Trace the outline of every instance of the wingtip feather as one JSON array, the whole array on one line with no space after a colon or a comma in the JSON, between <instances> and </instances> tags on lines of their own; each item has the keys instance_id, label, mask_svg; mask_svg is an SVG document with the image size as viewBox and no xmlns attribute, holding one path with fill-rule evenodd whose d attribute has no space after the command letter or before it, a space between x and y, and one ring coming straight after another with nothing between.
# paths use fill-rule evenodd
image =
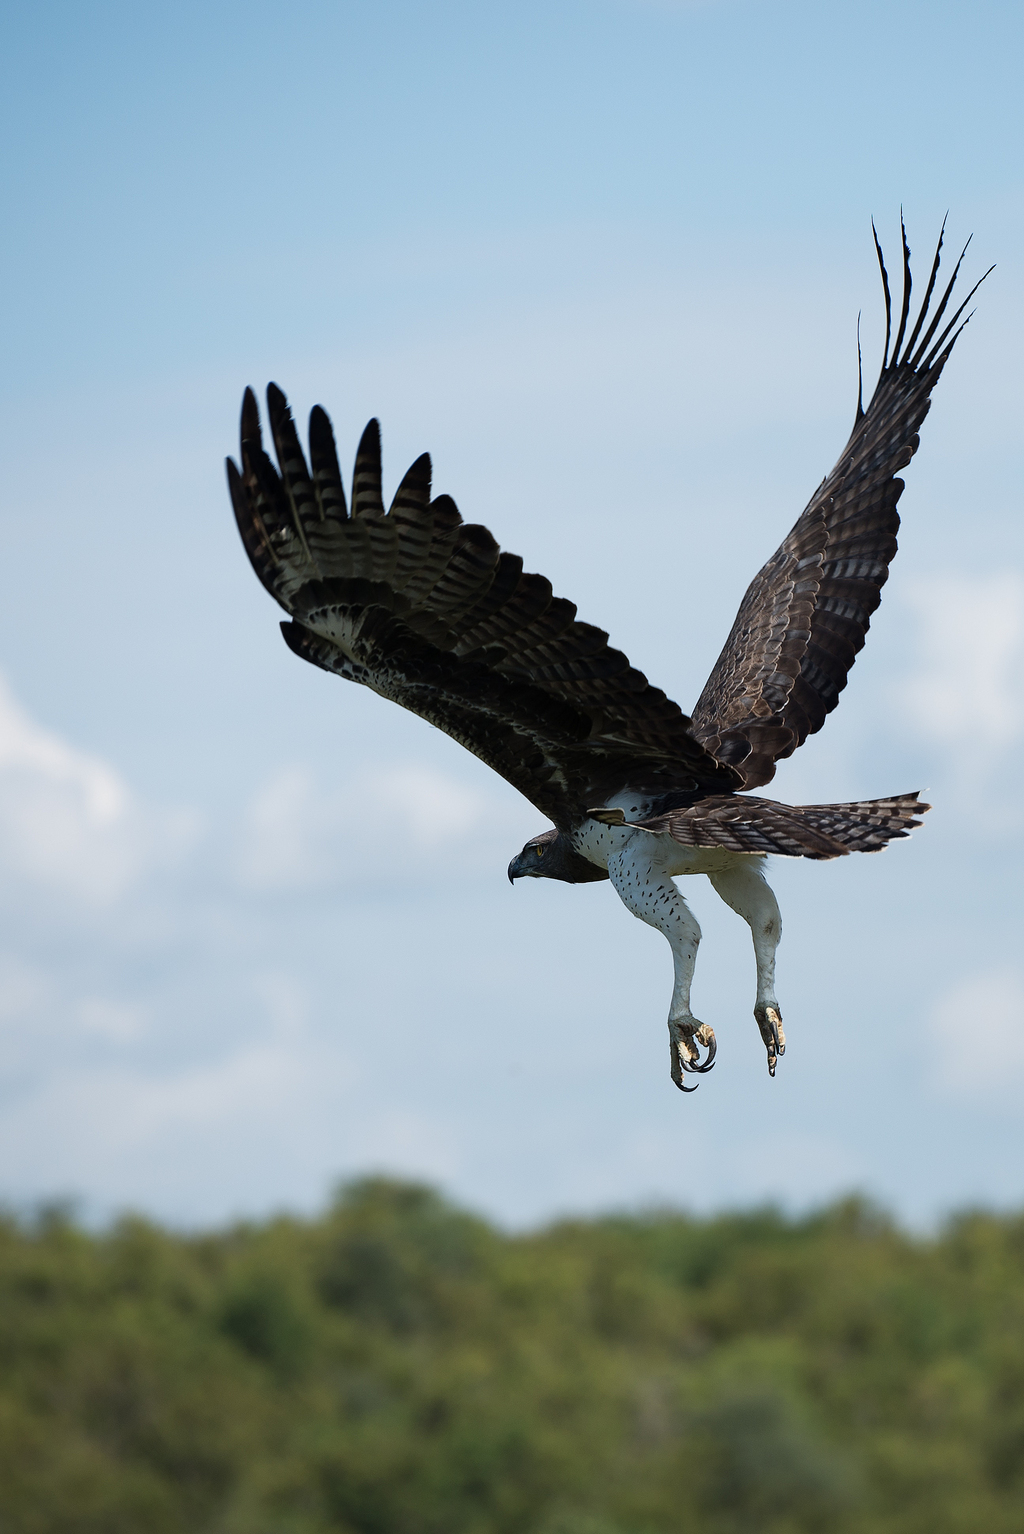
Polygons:
<instances>
[{"instance_id":1,"label":"wingtip feather","mask_svg":"<svg viewBox=\"0 0 1024 1534\"><path fill-rule=\"evenodd\" d=\"M883 287L886 321L886 330L882 369L883 374L888 364L891 333L891 318L892 308L890 288L882 250L873 217L870 223Z\"/></svg>"},{"instance_id":2,"label":"wingtip feather","mask_svg":"<svg viewBox=\"0 0 1024 1534\"><path fill-rule=\"evenodd\" d=\"M309 436L310 460L322 518L329 514L341 520L347 520L347 505L332 424L325 409L317 403L311 411L309 419Z\"/></svg>"},{"instance_id":3,"label":"wingtip feather","mask_svg":"<svg viewBox=\"0 0 1024 1534\"><path fill-rule=\"evenodd\" d=\"M321 405L315 404L310 412L309 425L311 444L315 438L318 442L328 440L332 448L336 447L332 424L329 415Z\"/></svg>"},{"instance_id":4,"label":"wingtip feather","mask_svg":"<svg viewBox=\"0 0 1024 1534\"><path fill-rule=\"evenodd\" d=\"M352 480L352 493L351 510L354 517L383 515L380 430L377 418L371 418L364 429L357 450Z\"/></svg>"},{"instance_id":5,"label":"wingtip feather","mask_svg":"<svg viewBox=\"0 0 1024 1534\"><path fill-rule=\"evenodd\" d=\"M909 316L912 288L912 277L910 261L911 253L907 238L903 211L901 207L900 218L903 268L902 277L902 292L900 318L896 337L893 346L893 362L898 362Z\"/></svg>"},{"instance_id":6,"label":"wingtip feather","mask_svg":"<svg viewBox=\"0 0 1024 1534\"><path fill-rule=\"evenodd\" d=\"M381 446L381 435L379 421L375 416L368 421L361 436L356 455L375 454L379 458Z\"/></svg>"},{"instance_id":7,"label":"wingtip feather","mask_svg":"<svg viewBox=\"0 0 1024 1534\"><path fill-rule=\"evenodd\" d=\"M255 394L251 387L247 386L243 395L240 424L240 436L242 442L252 441L258 444L262 442L259 408Z\"/></svg>"}]
</instances>

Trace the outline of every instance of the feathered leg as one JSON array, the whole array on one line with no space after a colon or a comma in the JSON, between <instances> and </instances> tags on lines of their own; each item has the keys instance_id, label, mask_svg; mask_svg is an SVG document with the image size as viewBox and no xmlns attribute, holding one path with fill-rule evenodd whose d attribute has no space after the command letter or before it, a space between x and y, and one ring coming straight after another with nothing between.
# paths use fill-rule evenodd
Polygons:
<instances>
[{"instance_id":1,"label":"feathered leg","mask_svg":"<svg viewBox=\"0 0 1024 1534\"><path fill-rule=\"evenodd\" d=\"M624 904L634 916L665 934L673 953L675 982L668 1023L670 1035L670 1064L672 1080L683 1092L695 1089L683 1086L683 1072L701 1073L711 1068L717 1048L713 1030L694 1017L690 1009L690 991L701 930L670 876L657 866L660 852L654 839L643 833L633 837L622 851L608 858L608 875ZM701 1065L698 1043L709 1049L707 1059Z\"/></svg>"},{"instance_id":2,"label":"feathered leg","mask_svg":"<svg viewBox=\"0 0 1024 1534\"><path fill-rule=\"evenodd\" d=\"M774 987L776 950L782 934L781 914L775 895L765 881L763 859L745 858L726 871L707 875L718 894L750 926L757 965L757 993L754 1014L767 1050L769 1075L774 1076L778 1057L785 1053L785 1036L782 1029L782 1018Z\"/></svg>"}]
</instances>

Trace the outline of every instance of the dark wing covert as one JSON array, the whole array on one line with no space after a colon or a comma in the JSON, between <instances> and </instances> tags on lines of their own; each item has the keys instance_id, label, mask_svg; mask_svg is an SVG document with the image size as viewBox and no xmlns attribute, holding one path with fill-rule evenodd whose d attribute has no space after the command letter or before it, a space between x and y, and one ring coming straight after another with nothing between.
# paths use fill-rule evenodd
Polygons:
<instances>
[{"instance_id":1,"label":"dark wing covert","mask_svg":"<svg viewBox=\"0 0 1024 1534\"><path fill-rule=\"evenodd\" d=\"M966 250L966 245L926 330L922 333L940 266L941 232L920 313L904 346L911 296L910 252L902 219L903 291L898 330L890 359L891 297L882 251L874 235L886 307L886 343L880 378L865 412L860 391L855 426L842 455L785 540L748 587L728 639L693 712L693 731L715 757L739 768L746 790L771 781L777 760L790 756L835 708L868 629L896 550L900 520L896 508L905 483L895 475L909 463L919 444L918 430L930 407L930 395L968 318L958 323L980 280L936 338Z\"/></svg>"},{"instance_id":2,"label":"dark wing covert","mask_svg":"<svg viewBox=\"0 0 1024 1534\"><path fill-rule=\"evenodd\" d=\"M228 459L228 480L241 537L260 581L295 621L281 625L287 644L304 659L386 696L439 727L492 767L563 829L583 816L595 785L647 772L666 789L728 791L740 782L735 770L720 763L693 737L688 717L608 643L605 632L576 620L576 606L555 596L545 577L524 573L521 558L501 551L486 527L464 523L450 496L431 497L431 464L425 453L409 468L387 512L382 499L379 428L371 420L358 447L348 509L329 418L319 405L310 414L308 467L284 394L271 383L266 397L280 474L263 450L258 409L252 390L245 392L241 422L241 471Z\"/></svg>"}]
</instances>

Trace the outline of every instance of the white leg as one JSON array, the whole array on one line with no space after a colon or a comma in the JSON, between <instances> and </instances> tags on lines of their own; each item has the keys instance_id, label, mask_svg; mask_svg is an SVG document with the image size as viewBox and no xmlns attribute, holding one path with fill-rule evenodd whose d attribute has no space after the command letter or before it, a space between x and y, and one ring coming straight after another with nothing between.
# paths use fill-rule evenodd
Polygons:
<instances>
[{"instance_id":1,"label":"white leg","mask_svg":"<svg viewBox=\"0 0 1024 1534\"><path fill-rule=\"evenodd\" d=\"M690 989L701 932L699 926L671 878L658 867L659 849L653 837L638 832L621 852L609 857L607 866L610 879L623 902L634 916L662 932L668 940L673 954L675 981L669 1019L671 1072L673 1081L683 1091L695 1090L683 1086L682 1072L704 1072L713 1064L716 1046L713 1030L693 1016L690 1007ZM697 1043L703 1044L709 1051L707 1059L701 1064Z\"/></svg>"},{"instance_id":2,"label":"white leg","mask_svg":"<svg viewBox=\"0 0 1024 1534\"><path fill-rule=\"evenodd\" d=\"M720 897L750 926L757 968L757 993L754 1012L768 1055L769 1074L774 1076L777 1058L786 1052L780 1007L775 994L775 953L782 934L781 914L774 894L765 881L763 860L738 856L735 865L724 872L708 874L709 878Z\"/></svg>"}]
</instances>

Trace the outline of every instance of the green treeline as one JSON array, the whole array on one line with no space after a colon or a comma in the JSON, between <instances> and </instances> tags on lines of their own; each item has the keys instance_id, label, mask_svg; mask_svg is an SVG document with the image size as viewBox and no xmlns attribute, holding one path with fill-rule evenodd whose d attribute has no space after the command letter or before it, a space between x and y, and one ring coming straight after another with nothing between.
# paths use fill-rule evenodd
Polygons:
<instances>
[{"instance_id":1,"label":"green treeline","mask_svg":"<svg viewBox=\"0 0 1024 1534\"><path fill-rule=\"evenodd\" d=\"M992 1534L1024 1530L1024 1217L960 1216L935 1241L914 1240L856 1200L796 1222L770 1211L700 1220L669 1212L563 1223L527 1236L508 1237L422 1188L373 1179L348 1188L320 1220L286 1219L183 1238L133 1218L97 1237L56 1216L0 1224L0 1532L10 1534L524 1534Z\"/></svg>"}]
</instances>

